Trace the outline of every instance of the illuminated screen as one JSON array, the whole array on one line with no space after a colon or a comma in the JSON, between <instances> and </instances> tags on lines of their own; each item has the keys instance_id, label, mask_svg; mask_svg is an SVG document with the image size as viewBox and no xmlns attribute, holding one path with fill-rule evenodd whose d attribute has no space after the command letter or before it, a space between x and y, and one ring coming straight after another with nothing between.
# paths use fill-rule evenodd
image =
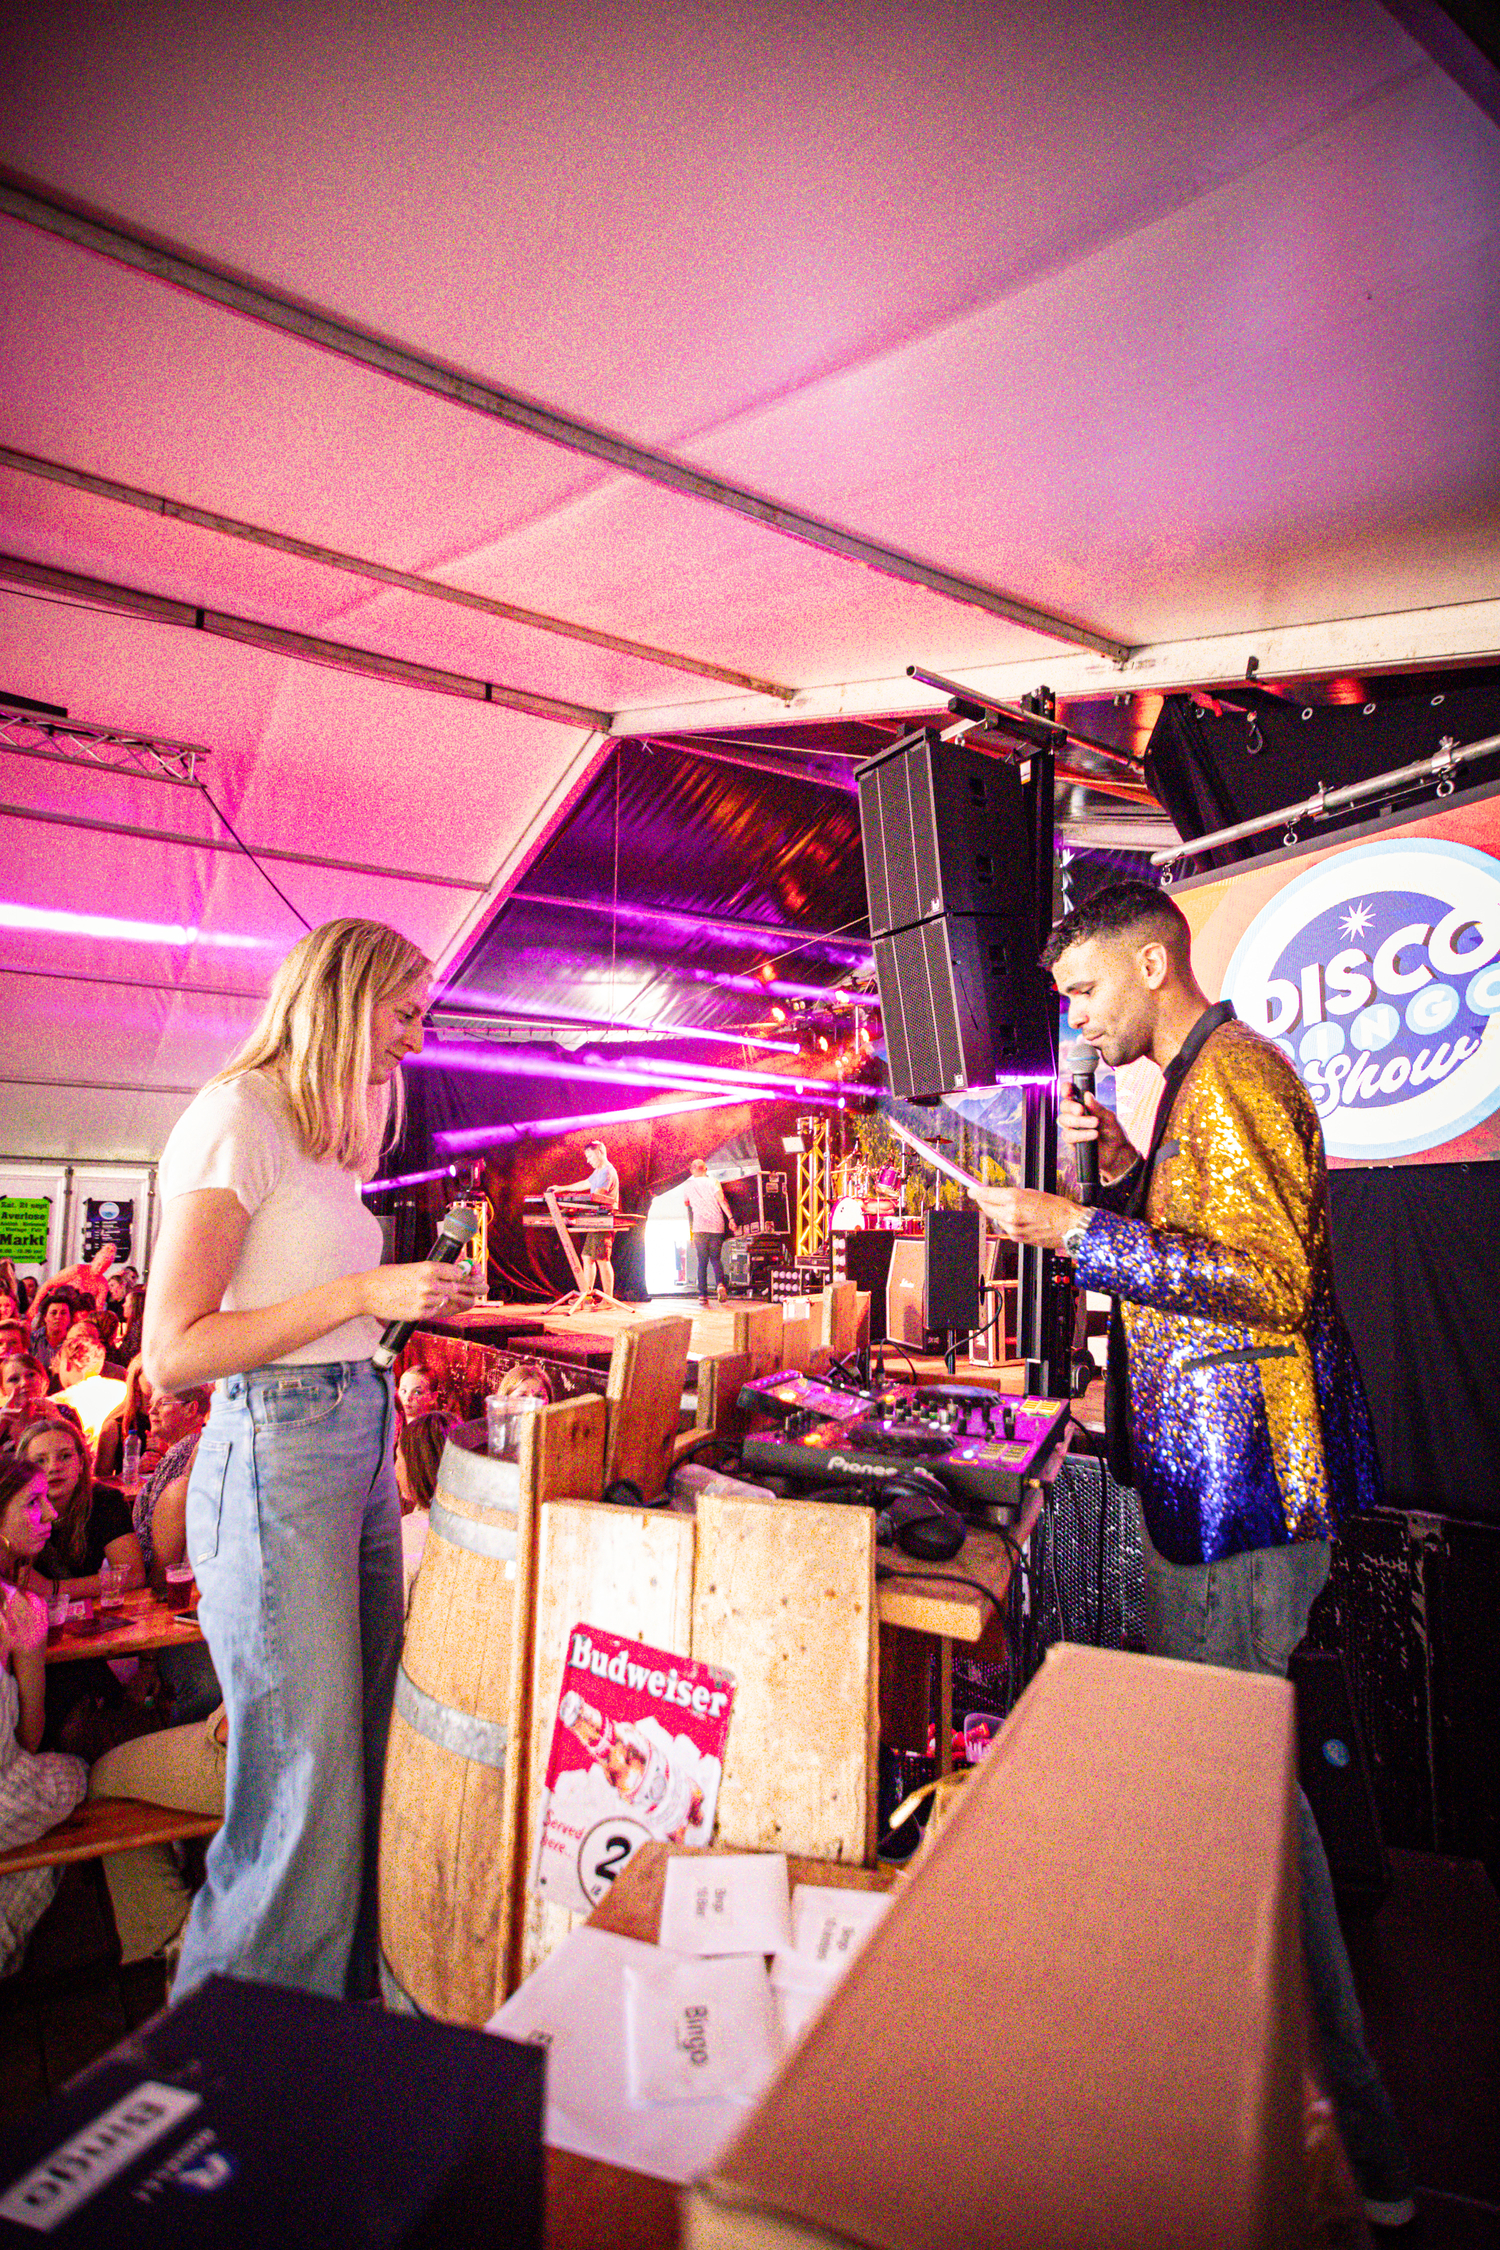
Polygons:
<instances>
[{"instance_id":1,"label":"illuminated screen","mask_svg":"<svg viewBox=\"0 0 1500 2250\"><path fill-rule=\"evenodd\" d=\"M1500 790L1490 787L1423 811L1362 828L1320 848L1298 847L1170 887L1193 930L1193 961L1199 980L1211 998L1229 997L1242 1019L1275 1040L1294 1063L1318 1110L1330 1163L1342 1166L1500 1159Z\"/></svg>"}]
</instances>

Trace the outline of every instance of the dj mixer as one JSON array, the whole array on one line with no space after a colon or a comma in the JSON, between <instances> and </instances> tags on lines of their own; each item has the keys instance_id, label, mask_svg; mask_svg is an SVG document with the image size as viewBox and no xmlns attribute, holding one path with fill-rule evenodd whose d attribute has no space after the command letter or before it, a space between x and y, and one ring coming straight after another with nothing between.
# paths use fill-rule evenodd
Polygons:
<instances>
[{"instance_id":1,"label":"dj mixer","mask_svg":"<svg viewBox=\"0 0 1500 2250\"><path fill-rule=\"evenodd\" d=\"M744 1468L821 1483L872 1484L919 1469L935 1476L961 1506L972 1514L990 1510L1007 1521L1019 1514L1026 1485L1042 1479L1070 1414L1067 1400L1006 1396L972 1386L891 1384L873 1390L838 1388L791 1370L746 1383L739 1395L741 1405L767 1417L744 1439L741 1457Z\"/></svg>"}]
</instances>

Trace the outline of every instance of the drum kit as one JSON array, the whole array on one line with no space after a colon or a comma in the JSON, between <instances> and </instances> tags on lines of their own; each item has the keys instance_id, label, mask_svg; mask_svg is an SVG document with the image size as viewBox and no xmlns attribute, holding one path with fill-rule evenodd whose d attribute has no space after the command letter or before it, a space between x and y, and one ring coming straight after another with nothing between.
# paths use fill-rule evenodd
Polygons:
<instances>
[{"instance_id":1,"label":"drum kit","mask_svg":"<svg viewBox=\"0 0 1500 2250\"><path fill-rule=\"evenodd\" d=\"M893 1165L878 1174L868 1161L856 1155L843 1159L834 1171L835 1200L831 1220L832 1231L841 1232L880 1229L898 1231L902 1223L899 1174Z\"/></svg>"}]
</instances>

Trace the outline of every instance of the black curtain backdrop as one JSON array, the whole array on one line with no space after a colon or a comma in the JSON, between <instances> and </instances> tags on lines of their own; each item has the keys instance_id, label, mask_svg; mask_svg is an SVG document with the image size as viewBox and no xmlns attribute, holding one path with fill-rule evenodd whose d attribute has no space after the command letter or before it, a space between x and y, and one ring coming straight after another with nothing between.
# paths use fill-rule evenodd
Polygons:
<instances>
[{"instance_id":1,"label":"black curtain backdrop","mask_svg":"<svg viewBox=\"0 0 1500 2250\"><path fill-rule=\"evenodd\" d=\"M1369 1394L1388 1503L1401 1509L1500 1524L1500 1164L1438 1165L1338 1169L1330 1174L1330 1206L1337 1291Z\"/></svg>"}]
</instances>

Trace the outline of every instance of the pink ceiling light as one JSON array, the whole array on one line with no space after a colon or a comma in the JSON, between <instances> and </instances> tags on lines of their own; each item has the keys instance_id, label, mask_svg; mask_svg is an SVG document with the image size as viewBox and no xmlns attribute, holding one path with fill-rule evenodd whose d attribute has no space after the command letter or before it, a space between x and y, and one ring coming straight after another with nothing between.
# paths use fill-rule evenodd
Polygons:
<instances>
[{"instance_id":1,"label":"pink ceiling light","mask_svg":"<svg viewBox=\"0 0 1500 2250\"><path fill-rule=\"evenodd\" d=\"M724 1095L702 1096L645 1104L633 1108L438 1132L433 1137L439 1145L457 1151L528 1139L572 1135L581 1128L596 1128L735 1105L735 1095L726 1091Z\"/></svg>"},{"instance_id":2,"label":"pink ceiling light","mask_svg":"<svg viewBox=\"0 0 1500 2250\"><path fill-rule=\"evenodd\" d=\"M39 931L57 935L180 946L203 945L237 949L282 949L284 939L205 931L195 927L139 922L118 917L0 902L0 928Z\"/></svg>"}]
</instances>

